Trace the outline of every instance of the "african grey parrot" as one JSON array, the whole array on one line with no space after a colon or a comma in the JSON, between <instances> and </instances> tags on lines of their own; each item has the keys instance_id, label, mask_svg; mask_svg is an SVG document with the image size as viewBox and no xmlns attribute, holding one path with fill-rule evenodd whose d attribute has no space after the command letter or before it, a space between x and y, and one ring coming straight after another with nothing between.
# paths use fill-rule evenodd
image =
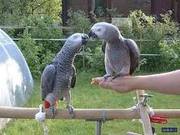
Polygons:
<instances>
[{"instance_id":1,"label":"african grey parrot","mask_svg":"<svg viewBox=\"0 0 180 135\"><path fill-rule=\"evenodd\" d=\"M105 80L106 79L111 76L113 76L113 79L120 76L131 75L139 65L140 52L138 47L136 43L131 39L127 39L122 36L118 28L115 26L109 23L104 22L100 22L93 25L89 33L89 37L97 38L101 39L105 42L105 46L103 46L102 50L104 51L105 55L105 67L106 73L104 76Z\"/></svg>"},{"instance_id":2,"label":"african grey parrot","mask_svg":"<svg viewBox=\"0 0 180 135\"><path fill-rule=\"evenodd\" d=\"M67 104L67 108L70 114L73 114L73 106L70 105L71 98L70 89L74 87L75 86L76 78L76 70L73 64L75 56L80 50L83 45L85 45L88 40L88 35L80 33L76 33L67 38L67 39L65 43L62 48L50 64L46 66L42 74L41 79L41 84L42 100L44 101L44 105L45 109L50 109L54 117L55 113L56 107L57 106L56 102L60 99L62 100L64 99L65 100Z\"/></svg>"}]
</instances>

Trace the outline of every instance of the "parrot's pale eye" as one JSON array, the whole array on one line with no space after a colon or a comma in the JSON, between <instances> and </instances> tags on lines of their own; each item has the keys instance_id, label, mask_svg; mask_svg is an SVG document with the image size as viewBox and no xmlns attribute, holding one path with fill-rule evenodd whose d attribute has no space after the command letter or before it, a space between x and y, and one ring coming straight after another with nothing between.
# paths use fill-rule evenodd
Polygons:
<instances>
[{"instance_id":1,"label":"parrot's pale eye","mask_svg":"<svg viewBox=\"0 0 180 135\"><path fill-rule=\"evenodd\" d=\"M75 39L79 37L80 36L76 35L73 37Z\"/></svg>"},{"instance_id":2,"label":"parrot's pale eye","mask_svg":"<svg viewBox=\"0 0 180 135\"><path fill-rule=\"evenodd\" d=\"M100 32L101 30L101 28L98 28L97 31Z\"/></svg>"}]
</instances>

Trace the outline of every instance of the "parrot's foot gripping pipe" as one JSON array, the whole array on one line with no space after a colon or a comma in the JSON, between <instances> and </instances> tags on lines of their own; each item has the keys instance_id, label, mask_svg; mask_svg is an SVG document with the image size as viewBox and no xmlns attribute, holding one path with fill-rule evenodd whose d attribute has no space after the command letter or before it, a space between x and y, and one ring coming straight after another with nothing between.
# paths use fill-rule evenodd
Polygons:
<instances>
[{"instance_id":1,"label":"parrot's foot gripping pipe","mask_svg":"<svg viewBox=\"0 0 180 135\"><path fill-rule=\"evenodd\" d=\"M53 118L54 119L56 115L57 111L57 108L54 106L53 106L49 107L49 109L51 114L51 118Z\"/></svg>"},{"instance_id":2,"label":"parrot's foot gripping pipe","mask_svg":"<svg viewBox=\"0 0 180 135\"><path fill-rule=\"evenodd\" d=\"M74 118L75 116L74 111L74 107L71 105L67 105L66 107L68 111L71 116L71 118Z\"/></svg>"}]
</instances>

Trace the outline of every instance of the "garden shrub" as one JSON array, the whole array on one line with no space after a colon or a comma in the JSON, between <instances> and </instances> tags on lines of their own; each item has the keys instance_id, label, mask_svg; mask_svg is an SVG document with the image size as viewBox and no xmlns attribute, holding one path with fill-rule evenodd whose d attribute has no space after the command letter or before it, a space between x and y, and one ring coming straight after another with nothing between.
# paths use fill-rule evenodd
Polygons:
<instances>
[{"instance_id":1,"label":"garden shrub","mask_svg":"<svg viewBox=\"0 0 180 135\"><path fill-rule=\"evenodd\" d=\"M128 24L124 24L125 26L119 28L121 32L124 37L135 39L142 53L149 54L160 54L160 56L154 57L145 56L141 57L141 63L140 71L145 72L158 72L176 69L180 66L180 62L178 58L180 54L179 43L177 40L173 40L173 42L169 42L169 39L175 39L178 35L178 28L171 18L168 14L162 15L161 21L156 20L156 18L152 16L147 16L141 11L134 11L128 16L132 23L131 29ZM7 31L14 37L19 37L21 38L17 43L25 57L29 66L34 77L38 78L46 65L51 62L53 58L56 54L61 48L64 42L50 41L34 41L33 38L41 38L45 39L54 38L64 38L70 36L66 33L65 37L62 29L58 29L59 23L55 22L51 17L43 15L44 16L36 15L30 16L25 18L21 21L21 25L27 29L13 30L14 29ZM100 41L89 41L85 47L84 60L82 55L78 55L75 60L75 64L78 70L88 70L94 72L104 73L104 55L101 50L102 42ZM70 34L77 32L82 32L87 33L92 25L89 19L83 11L79 11L75 12L69 11L69 17L68 26L72 27ZM147 41L140 41L145 40Z\"/></svg>"},{"instance_id":2,"label":"garden shrub","mask_svg":"<svg viewBox=\"0 0 180 135\"><path fill-rule=\"evenodd\" d=\"M148 54L160 54L162 50L160 44L160 42L165 40L171 37L175 37L177 36L178 28L175 22L172 20L170 15L168 14L161 15L161 20L159 21L154 17L145 15L142 11L138 10L131 13L129 17L132 21L132 28L133 38L136 39L141 40L139 41L141 42L137 42L141 51L141 53ZM162 62L164 58L160 56L155 57L149 56L144 57L146 60L146 64L145 62L143 66L142 64L141 70L146 71L154 72L155 71L162 71L164 68ZM141 41L142 40L148 40L146 41Z\"/></svg>"},{"instance_id":3,"label":"garden shrub","mask_svg":"<svg viewBox=\"0 0 180 135\"><path fill-rule=\"evenodd\" d=\"M168 41L169 40L165 40L161 42L160 45L161 47L160 52L162 56L162 67L164 67L168 70L172 70L179 69L180 65L180 58L179 60L180 54L180 41L176 40Z\"/></svg>"},{"instance_id":4,"label":"garden shrub","mask_svg":"<svg viewBox=\"0 0 180 135\"><path fill-rule=\"evenodd\" d=\"M72 32L87 33L88 33L89 30L91 26L91 24L90 20L86 14L86 13L80 10L79 10L75 12L74 12L71 10L69 10L68 15L69 17L68 22L68 26L70 26L73 30Z\"/></svg>"},{"instance_id":5,"label":"garden shrub","mask_svg":"<svg viewBox=\"0 0 180 135\"><path fill-rule=\"evenodd\" d=\"M30 34L27 33L27 28L24 32L24 35L23 33L22 37L17 43L18 46L22 52L29 66L30 70L33 75L33 77L37 78L40 74L40 60L38 56L39 54L40 49L41 49L40 47L36 45L36 42L32 39Z\"/></svg>"},{"instance_id":6,"label":"garden shrub","mask_svg":"<svg viewBox=\"0 0 180 135\"><path fill-rule=\"evenodd\" d=\"M26 18L22 21L22 25L26 28L23 31L23 33L21 33L17 36L21 37L20 41L17 43L24 55L30 68L34 78L40 77L40 75L42 71L47 64L51 62L56 53L59 51L63 44L63 42L51 41L34 41L33 38L47 39L60 38L64 38L63 33L62 35L62 30L57 28L58 27L54 27L54 23L52 18L47 16L43 16L43 17L36 15L38 16L30 16ZM29 56L32 55L32 57Z\"/></svg>"},{"instance_id":7,"label":"garden shrub","mask_svg":"<svg viewBox=\"0 0 180 135\"><path fill-rule=\"evenodd\" d=\"M102 51L102 42L98 41L95 41L90 43L91 45L91 47L89 47L85 50L87 54L86 57L87 60L86 65L90 71L102 73L104 72L104 55Z\"/></svg>"}]
</instances>

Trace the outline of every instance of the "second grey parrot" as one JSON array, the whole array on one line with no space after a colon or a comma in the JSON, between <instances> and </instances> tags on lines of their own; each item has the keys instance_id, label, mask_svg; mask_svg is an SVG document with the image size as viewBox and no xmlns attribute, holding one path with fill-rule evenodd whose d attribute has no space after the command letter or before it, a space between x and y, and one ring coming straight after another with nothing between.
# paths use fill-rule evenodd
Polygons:
<instances>
[{"instance_id":1,"label":"second grey parrot","mask_svg":"<svg viewBox=\"0 0 180 135\"><path fill-rule=\"evenodd\" d=\"M67 104L67 108L70 114L74 113L73 112L73 108L70 103L71 99L70 88L72 88L75 86L76 78L76 71L74 65L73 66L74 59L76 55L80 50L83 45L88 41L88 35L79 33L76 33L67 38L67 39L65 43L60 51L53 60L51 64L47 65L44 70L41 77L41 85L42 99L44 102L44 106L47 110L48 109L50 108L53 115L53 117L55 113L54 110L56 110L56 103L59 99L63 100L64 99L65 100Z\"/></svg>"},{"instance_id":2,"label":"second grey parrot","mask_svg":"<svg viewBox=\"0 0 180 135\"><path fill-rule=\"evenodd\" d=\"M106 75L104 75L104 77L105 79L111 76L114 78L121 76L130 75L133 73L138 66L139 65L140 53L139 49L136 43L131 39L127 39L122 36L118 28L115 26L109 23L104 22L100 22L93 25L89 33L89 37L92 37L102 39L105 43L104 49L101 49L104 51L105 55L105 60L104 58L105 64Z\"/></svg>"}]
</instances>

